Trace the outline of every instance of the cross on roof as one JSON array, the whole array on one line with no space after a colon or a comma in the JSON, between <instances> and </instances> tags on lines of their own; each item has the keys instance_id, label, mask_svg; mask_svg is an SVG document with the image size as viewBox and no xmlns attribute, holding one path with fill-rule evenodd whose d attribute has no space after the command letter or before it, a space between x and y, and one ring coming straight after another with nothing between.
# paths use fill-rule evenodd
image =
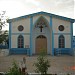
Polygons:
<instances>
[{"instance_id":1,"label":"cross on roof","mask_svg":"<svg viewBox=\"0 0 75 75\"><path fill-rule=\"evenodd\" d=\"M40 32L42 32L42 30L43 26L41 25L38 27L40 28Z\"/></svg>"}]
</instances>

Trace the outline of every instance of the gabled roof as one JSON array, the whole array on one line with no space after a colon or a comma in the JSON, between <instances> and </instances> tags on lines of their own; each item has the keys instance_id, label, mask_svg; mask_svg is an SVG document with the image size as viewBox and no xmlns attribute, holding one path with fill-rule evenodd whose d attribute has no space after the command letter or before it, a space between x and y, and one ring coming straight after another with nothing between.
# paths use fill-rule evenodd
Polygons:
<instances>
[{"instance_id":1,"label":"gabled roof","mask_svg":"<svg viewBox=\"0 0 75 75\"><path fill-rule=\"evenodd\" d=\"M32 14L26 15L19 17L11 19L8 20L8 23L11 22L19 20L24 18L31 17L37 15L42 14L50 16L64 20L69 21L73 23L75 22L75 19L70 18L62 16L61 16L54 14L46 12L41 11L41 12L34 13Z\"/></svg>"}]
</instances>

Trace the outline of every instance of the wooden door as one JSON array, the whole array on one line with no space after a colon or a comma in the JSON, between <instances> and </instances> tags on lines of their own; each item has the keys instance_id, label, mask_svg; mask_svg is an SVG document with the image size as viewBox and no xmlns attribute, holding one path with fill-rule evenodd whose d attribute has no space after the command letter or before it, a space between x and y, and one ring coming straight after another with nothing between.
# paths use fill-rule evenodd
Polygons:
<instances>
[{"instance_id":1,"label":"wooden door","mask_svg":"<svg viewBox=\"0 0 75 75\"><path fill-rule=\"evenodd\" d=\"M46 52L47 54L47 38L45 36L41 35L37 37L36 40L36 54L38 54L42 51Z\"/></svg>"}]
</instances>

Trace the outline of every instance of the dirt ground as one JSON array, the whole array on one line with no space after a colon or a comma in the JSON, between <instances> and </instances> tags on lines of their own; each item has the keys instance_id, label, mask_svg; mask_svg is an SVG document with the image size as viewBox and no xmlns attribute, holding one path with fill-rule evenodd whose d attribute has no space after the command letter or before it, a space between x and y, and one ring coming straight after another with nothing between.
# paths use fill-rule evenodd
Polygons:
<instances>
[{"instance_id":1,"label":"dirt ground","mask_svg":"<svg viewBox=\"0 0 75 75\"><path fill-rule=\"evenodd\" d=\"M73 56L66 55L54 56L49 56L48 54L47 58L50 62L51 67L48 69L48 73L53 73L53 74L57 73L59 75L64 75L68 73L72 75L75 75L75 67L74 69L71 67L75 66L75 59L74 61L75 57ZM11 55L7 56L0 56L0 72L6 72L10 69L8 68L12 66L13 59L17 61L19 63L21 60L22 62L23 57L26 57L26 61L27 71L30 73L34 73L35 71L33 70L37 69L33 66L34 62L37 62L37 57L39 56L33 56L19 55Z\"/></svg>"}]
</instances>

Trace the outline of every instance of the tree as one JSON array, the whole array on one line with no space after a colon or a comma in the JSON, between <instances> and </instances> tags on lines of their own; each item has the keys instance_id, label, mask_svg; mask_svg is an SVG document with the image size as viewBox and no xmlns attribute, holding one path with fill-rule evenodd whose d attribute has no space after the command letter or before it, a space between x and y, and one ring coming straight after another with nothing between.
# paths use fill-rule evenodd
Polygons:
<instances>
[{"instance_id":1,"label":"tree","mask_svg":"<svg viewBox=\"0 0 75 75\"><path fill-rule=\"evenodd\" d=\"M2 11L2 13L0 15L0 28L2 28L2 26L5 26L7 22L8 18L7 19L5 15L6 11Z\"/></svg>"},{"instance_id":2,"label":"tree","mask_svg":"<svg viewBox=\"0 0 75 75\"><path fill-rule=\"evenodd\" d=\"M7 42L9 41L7 41L8 39L8 31L7 30L3 32L1 32L0 37L0 44L4 42L2 41Z\"/></svg>"},{"instance_id":3,"label":"tree","mask_svg":"<svg viewBox=\"0 0 75 75\"><path fill-rule=\"evenodd\" d=\"M36 67L36 70L35 71L39 73L41 73L41 75L45 74L46 75L49 67L50 67L49 61L46 57L45 53L44 52L40 52L42 53L37 57L37 62L33 64L35 65L34 66Z\"/></svg>"},{"instance_id":4,"label":"tree","mask_svg":"<svg viewBox=\"0 0 75 75\"><path fill-rule=\"evenodd\" d=\"M0 44L4 43L2 42L5 41L3 42L7 41L8 37L8 31L7 30L3 32L2 30L2 26L3 27L6 25L7 21L7 19L5 15L6 12L4 10L0 15Z\"/></svg>"}]
</instances>

